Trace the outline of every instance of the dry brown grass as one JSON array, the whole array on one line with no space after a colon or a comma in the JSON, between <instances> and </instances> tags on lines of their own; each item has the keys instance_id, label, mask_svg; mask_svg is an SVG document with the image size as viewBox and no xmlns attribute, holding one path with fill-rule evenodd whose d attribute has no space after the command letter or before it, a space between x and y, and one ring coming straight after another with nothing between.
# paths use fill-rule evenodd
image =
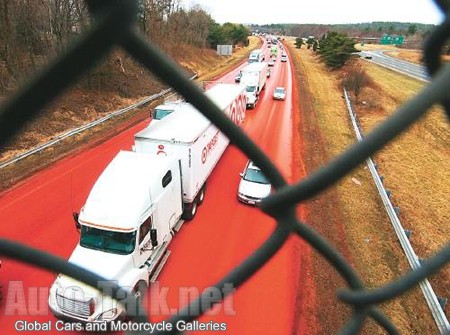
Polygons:
<instances>
[{"instance_id":1,"label":"dry brown grass","mask_svg":"<svg viewBox=\"0 0 450 335\"><path fill-rule=\"evenodd\" d=\"M389 51L384 53L392 57L397 58L408 61L412 63L419 64L423 64L423 56L421 51L413 50L401 50L397 51Z\"/></svg>"},{"instance_id":2,"label":"dry brown grass","mask_svg":"<svg viewBox=\"0 0 450 335\"><path fill-rule=\"evenodd\" d=\"M358 50L365 51L380 50L384 50L397 51L398 49L398 47L391 45L372 44L364 43L366 44L362 45L359 43L355 45L355 48Z\"/></svg>"},{"instance_id":3,"label":"dry brown grass","mask_svg":"<svg viewBox=\"0 0 450 335\"><path fill-rule=\"evenodd\" d=\"M450 235L449 205L450 201L450 172L448 168L450 160L450 136L448 120L440 107L436 106L429 111L425 117L418 122L407 132L375 156L381 171L385 176L385 182L387 187L393 190L393 200L401 209L401 219L405 228L413 231L412 243L418 255L423 258L428 257L446 244ZM371 64L366 64L367 71L379 85L378 98L385 101L381 109L372 111L359 107L358 112L363 128L368 131L376 124L380 122L420 90L426 84ZM442 296L450 296L450 269L441 271L436 289Z\"/></svg>"},{"instance_id":4,"label":"dry brown grass","mask_svg":"<svg viewBox=\"0 0 450 335\"><path fill-rule=\"evenodd\" d=\"M381 50L385 50L385 54L392 57L397 58L417 64L423 65L423 54L422 50L412 49L407 49L401 48L391 45L369 44L364 44L362 47L361 44L356 44L355 47L358 50L364 51ZM450 55L442 55L442 61L446 62L450 62Z\"/></svg>"},{"instance_id":5,"label":"dry brown grass","mask_svg":"<svg viewBox=\"0 0 450 335\"><path fill-rule=\"evenodd\" d=\"M404 226L413 230L411 241L419 257L427 257L444 244L450 235L448 210L450 189L450 175L447 167L450 160L448 126L441 112L436 109L404 135L375 156L380 172L384 175L386 186L393 191L393 201L401 210L400 218ZM396 238L395 233L385 213L367 167L361 166L346 177L332 190L337 196L336 204L343 217L342 225L347 237L348 256L369 287L377 287L395 279L409 270L409 266ZM310 91L314 97L314 106L318 127L317 132L322 134L328 158L336 156L356 139L350 127L348 113L341 97L337 75L324 68L309 50L296 49L297 58ZM373 64L366 64L368 73L380 87L364 90L359 100L369 100L370 104L357 106L357 112L365 132L380 122L408 98L417 92L423 84L388 70L381 69ZM437 331L428 308L420 290L416 289L384 305L383 309L394 322L402 334L431 334ZM435 289L439 295L449 296L450 275L447 268L434 278ZM314 221L320 221L317 216L325 215L322 208L314 208L314 201L309 207L316 217ZM367 334L383 333L377 326L370 324L365 330ZM356 184L355 179L362 185Z\"/></svg>"}]
</instances>

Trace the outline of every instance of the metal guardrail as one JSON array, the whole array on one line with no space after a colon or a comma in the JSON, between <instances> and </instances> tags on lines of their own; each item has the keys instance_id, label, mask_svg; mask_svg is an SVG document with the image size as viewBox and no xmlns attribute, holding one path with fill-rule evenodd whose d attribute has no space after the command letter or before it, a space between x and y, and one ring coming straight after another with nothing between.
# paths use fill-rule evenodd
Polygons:
<instances>
[{"instance_id":1,"label":"metal guardrail","mask_svg":"<svg viewBox=\"0 0 450 335\"><path fill-rule=\"evenodd\" d=\"M89 123L73 129L63 134L59 135L55 138L34 148L20 154L0 164L0 169L4 168L25 158L41 151L60 142L61 141L72 136L80 133L86 130L103 123L106 121L123 114L129 111L139 107L159 98L173 91L171 87L160 92L147 97L141 100L136 103L126 107L122 109L117 110L101 118ZM189 79L194 79L198 76L195 75Z\"/></svg>"},{"instance_id":2,"label":"metal guardrail","mask_svg":"<svg viewBox=\"0 0 450 335\"><path fill-rule=\"evenodd\" d=\"M373 160L369 157L366 161L383 203L400 243L405 253L410 266L413 270L420 268L421 264L404 230L388 194L379 175ZM440 333L443 334L447 331L450 331L450 325L448 320L429 281L425 278L419 285L423 293ZM363 137L357 117L353 110L350 98L346 89L344 87L344 96L352 124L358 141L362 141Z\"/></svg>"},{"instance_id":3,"label":"metal guardrail","mask_svg":"<svg viewBox=\"0 0 450 335\"><path fill-rule=\"evenodd\" d=\"M261 202L259 209L273 218L276 223L273 233L246 259L210 288L221 292L221 299L225 299L230 284L237 290L279 251L292 234L298 235L333 266L349 287L336 292L338 299L352 307L352 313L341 330L341 334L354 334L360 331L368 317L374 321L390 334L400 333L392 322L377 306L402 294L416 286L450 262L450 242L430 258L421 262L421 266L404 275L400 279L377 288L367 289L363 281L343 256L318 233L296 216L295 209L300 202L307 200L330 187L399 135L426 113L430 106L441 103L450 119L450 99L447 92L450 82L450 65L442 66L440 60L440 51L450 36L450 2L446 0L435 0L436 4L446 16L445 21L432 32L427 41L424 52L428 69L433 79L425 88L367 135L324 166L292 185L288 185L282 175L260 148L211 101L205 96L200 88L191 82L182 69L135 30L135 22L138 16L138 0L86 0L89 9L96 21L95 25L42 73L14 96L7 100L0 110L0 148L31 119L38 116L44 106L50 102L65 89L71 86L81 73L91 68L116 46L120 46L139 62L182 95L208 118L247 156L259 166L274 188L274 192ZM97 275L56 256L15 241L0 239L0 255L50 271L67 275L94 287L104 279ZM217 296L211 297L211 290L206 290L184 310L164 321L173 325L180 321L190 322L202 315L216 302ZM108 294L116 300L123 291L119 286L113 284ZM149 322L148 315L138 315L132 319L136 322ZM127 334L148 334L144 330ZM175 328L169 333L173 334L177 332Z\"/></svg>"},{"instance_id":4,"label":"metal guardrail","mask_svg":"<svg viewBox=\"0 0 450 335\"><path fill-rule=\"evenodd\" d=\"M0 164L0 169L10 165L19 161L29 156L39 152L65 139L98 125L112 118L139 107L168 93L173 90L170 88L148 97L140 101L125 108L117 110L101 118L94 121L71 130L63 134L59 135L54 139L49 141L34 148L18 155L11 159L4 162Z\"/></svg>"}]
</instances>

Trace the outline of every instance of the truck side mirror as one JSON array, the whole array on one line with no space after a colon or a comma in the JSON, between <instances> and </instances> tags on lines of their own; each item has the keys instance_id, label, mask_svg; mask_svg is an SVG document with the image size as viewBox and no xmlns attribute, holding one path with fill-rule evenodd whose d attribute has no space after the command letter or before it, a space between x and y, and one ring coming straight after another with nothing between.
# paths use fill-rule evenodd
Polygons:
<instances>
[{"instance_id":1,"label":"truck side mirror","mask_svg":"<svg viewBox=\"0 0 450 335\"><path fill-rule=\"evenodd\" d=\"M154 247L158 246L157 233L157 229L152 228L150 231L150 237L152 245L152 247Z\"/></svg>"},{"instance_id":2,"label":"truck side mirror","mask_svg":"<svg viewBox=\"0 0 450 335\"><path fill-rule=\"evenodd\" d=\"M75 222L75 226L78 231L82 230L81 229L81 226L78 220L79 220L79 213L77 212L73 212L72 215Z\"/></svg>"}]
</instances>

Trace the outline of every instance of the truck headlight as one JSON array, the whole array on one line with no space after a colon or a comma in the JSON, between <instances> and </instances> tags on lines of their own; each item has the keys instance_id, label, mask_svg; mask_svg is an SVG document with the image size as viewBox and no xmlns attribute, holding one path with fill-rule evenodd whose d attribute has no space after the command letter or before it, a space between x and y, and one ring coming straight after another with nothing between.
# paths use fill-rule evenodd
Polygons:
<instances>
[{"instance_id":1,"label":"truck headlight","mask_svg":"<svg viewBox=\"0 0 450 335\"><path fill-rule=\"evenodd\" d=\"M117 308L112 308L114 309L111 309L102 313L95 318L96 321L105 321L112 320L117 314Z\"/></svg>"}]
</instances>

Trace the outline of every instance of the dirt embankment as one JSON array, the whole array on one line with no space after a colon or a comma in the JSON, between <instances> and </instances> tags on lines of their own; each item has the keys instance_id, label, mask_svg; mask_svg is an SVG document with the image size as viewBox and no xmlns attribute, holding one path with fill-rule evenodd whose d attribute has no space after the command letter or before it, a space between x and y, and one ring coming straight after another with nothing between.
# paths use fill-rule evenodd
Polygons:
<instances>
[{"instance_id":1,"label":"dirt embankment","mask_svg":"<svg viewBox=\"0 0 450 335\"><path fill-rule=\"evenodd\" d=\"M428 257L445 244L450 234L450 226L448 222L448 196L450 192L450 175L444 170L450 160L448 125L442 112L435 109L403 135L373 157L385 179L385 186L392 191L394 204L400 207L400 219L405 229L413 229L412 244L418 255ZM307 202L307 222L339 250L360 275L367 287L379 287L392 281L407 273L410 269L391 224L388 219L368 170L363 164L341 180L338 184ZM301 118L297 133L302 137L304 161L308 175L325 164L356 141L349 119L339 83L339 73L327 71L311 51L290 46L296 70L301 108ZM422 83L366 62L361 64L377 85L364 89L355 108L365 134L391 114L410 97L421 89ZM347 320L351 311L336 300L336 289L346 286L335 270L315 252L314 273L317 289L317 305L321 307L316 312L323 328L322 334L337 333ZM420 289L416 288L382 305L382 309L398 328L401 334L428 334L437 333L437 329ZM446 268L432 278L433 288L439 296L449 296L450 271ZM382 334L386 333L371 320L365 324L363 334ZM428 178L427 171L433 171L438 178Z\"/></svg>"},{"instance_id":2,"label":"dirt embankment","mask_svg":"<svg viewBox=\"0 0 450 335\"><path fill-rule=\"evenodd\" d=\"M159 92L166 87L146 70L137 65L130 57L118 51L114 51L108 64L102 64L103 68L115 74L106 78L89 78L89 90L81 82L86 83L86 78L82 78L80 83L56 99L42 112L40 117L21 130L0 153L0 164L20 154L49 141L70 130L98 119L114 111L128 106L151 95ZM9 188L19 181L59 159L69 154L98 143L110 137L124 129L149 117L150 110L157 104L163 101L160 99L144 107L131 111L61 142L47 149L0 170L0 192ZM214 50L208 49L200 50L185 46L180 46L175 60L190 73L197 75L197 81L208 81L227 69L233 67L246 58L250 51L260 45L260 39L251 36L249 47L236 49L232 56L218 56Z\"/></svg>"}]
</instances>

